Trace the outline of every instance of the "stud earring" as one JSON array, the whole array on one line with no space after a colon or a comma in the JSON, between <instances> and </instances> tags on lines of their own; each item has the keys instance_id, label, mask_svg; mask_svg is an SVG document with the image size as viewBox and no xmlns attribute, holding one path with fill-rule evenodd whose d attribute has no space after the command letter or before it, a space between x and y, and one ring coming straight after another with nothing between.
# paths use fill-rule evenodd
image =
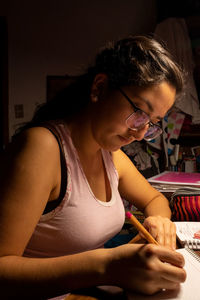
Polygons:
<instances>
[{"instance_id":1,"label":"stud earring","mask_svg":"<svg viewBox=\"0 0 200 300\"><path fill-rule=\"evenodd\" d=\"M98 96L94 96L93 99L94 102L97 102L98 100Z\"/></svg>"}]
</instances>

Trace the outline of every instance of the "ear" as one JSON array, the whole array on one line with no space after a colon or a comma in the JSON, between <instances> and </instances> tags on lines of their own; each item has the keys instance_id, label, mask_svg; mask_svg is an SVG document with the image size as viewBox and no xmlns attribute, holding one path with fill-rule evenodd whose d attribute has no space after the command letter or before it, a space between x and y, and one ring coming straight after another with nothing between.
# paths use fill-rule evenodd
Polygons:
<instances>
[{"instance_id":1,"label":"ear","mask_svg":"<svg viewBox=\"0 0 200 300\"><path fill-rule=\"evenodd\" d=\"M97 102L105 93L108 87L108 77L107 75L103 73L100 73L96 75L93 81L91 88L91 94L90 94L92 102Z\"/></svg>"}]
</instances>

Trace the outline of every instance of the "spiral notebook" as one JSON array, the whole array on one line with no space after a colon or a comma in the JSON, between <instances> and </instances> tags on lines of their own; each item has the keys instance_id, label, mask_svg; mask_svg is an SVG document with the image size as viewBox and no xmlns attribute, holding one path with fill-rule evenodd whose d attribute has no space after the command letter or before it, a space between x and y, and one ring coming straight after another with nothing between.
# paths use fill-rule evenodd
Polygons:
<instances>
[{"instance_id":1,"label":"spiral notebook","mask_svg":"<svg viewBox=\"0 0 200 300\"><path fill-rule=\"evenodd\" d=\"M176 232L178 240L183 247L185 247L185 246L191 249L198 250L200 250L200 222L174 222L176 226Z\"/></svg>"},{"instance_id":2,"label":"spiral notebook","mask_svg":"<svg viewBox=\"0 0 200 300\"><path fill-rule=\"evenodd\" d=\"M188 248L177 249L178 253L179 252L184 256L185 260L185 264L184 269L186 270L187 276L186 281L180 285L180 289L175 290L171 291L163 290L164 291L158 293L151 296L143 295L131 292L127 293L127 299L130 300L169 300L167 299L174 300L178 299L181 300L199 300L200 298L199 288L200 284L200 257L192 250Z\"/></svg>"}]
</instances>

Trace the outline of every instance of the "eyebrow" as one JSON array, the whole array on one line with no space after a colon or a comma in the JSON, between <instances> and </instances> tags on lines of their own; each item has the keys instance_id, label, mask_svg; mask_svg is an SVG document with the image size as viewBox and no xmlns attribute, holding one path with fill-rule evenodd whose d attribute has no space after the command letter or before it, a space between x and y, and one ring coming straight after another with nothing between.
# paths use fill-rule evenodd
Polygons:
<instances>
[{"instance_id":1,"label":"eyebrow","mask_svg":"<svg viewBox=\"0 0 200 300\"><path fill-rule=\"evenodd\" d=\"M152 112L154 111L152 104L148 101L150 100L147 100L147 99L140 96L136 94L135 95L135 96L142 100L144 103L145 101L145 103L148 107L151 113ZM158 116L154 117L160 121L163 119L162 117Z\"/></svg>"}]
</instances>

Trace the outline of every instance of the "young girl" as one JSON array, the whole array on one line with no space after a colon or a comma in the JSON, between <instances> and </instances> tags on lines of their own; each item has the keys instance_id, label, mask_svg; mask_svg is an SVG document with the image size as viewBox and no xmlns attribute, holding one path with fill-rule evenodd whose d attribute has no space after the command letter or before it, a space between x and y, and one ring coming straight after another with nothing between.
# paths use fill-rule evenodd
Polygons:
<instances>
[{"instance_id":1,"label":"young girl","mask_svg":"<svg viewBox=\"0 0 200 300\"><path fill-rule=\"evenodd\" d=\"M183 86L182 73L169 54L159 43L150 37L139 36L125 39L112 43L97 55L95 64L83 75L79 76L77 80L38 110L32 120L16 136L6 152L1 165L0 236L0 282L1 298L6 299L15 296L25 299L42 299L66 293L76 289L100 285L114 285L148 294L152 294L163 288L174 289L185 280L184 261L182 256L174 251L176 243L175 225L169 220L171 215L168 200L151 186L120 149L124 145L144 139L150 140L162 133L158 123L173 105L176 97L181 93ZM161 246L146 244L128 244L111 249L102 248L105 242L118 233L124 224L125 214L121 196L144 212L146 217L144 225Z\"/></svg>"}]
</instances>

